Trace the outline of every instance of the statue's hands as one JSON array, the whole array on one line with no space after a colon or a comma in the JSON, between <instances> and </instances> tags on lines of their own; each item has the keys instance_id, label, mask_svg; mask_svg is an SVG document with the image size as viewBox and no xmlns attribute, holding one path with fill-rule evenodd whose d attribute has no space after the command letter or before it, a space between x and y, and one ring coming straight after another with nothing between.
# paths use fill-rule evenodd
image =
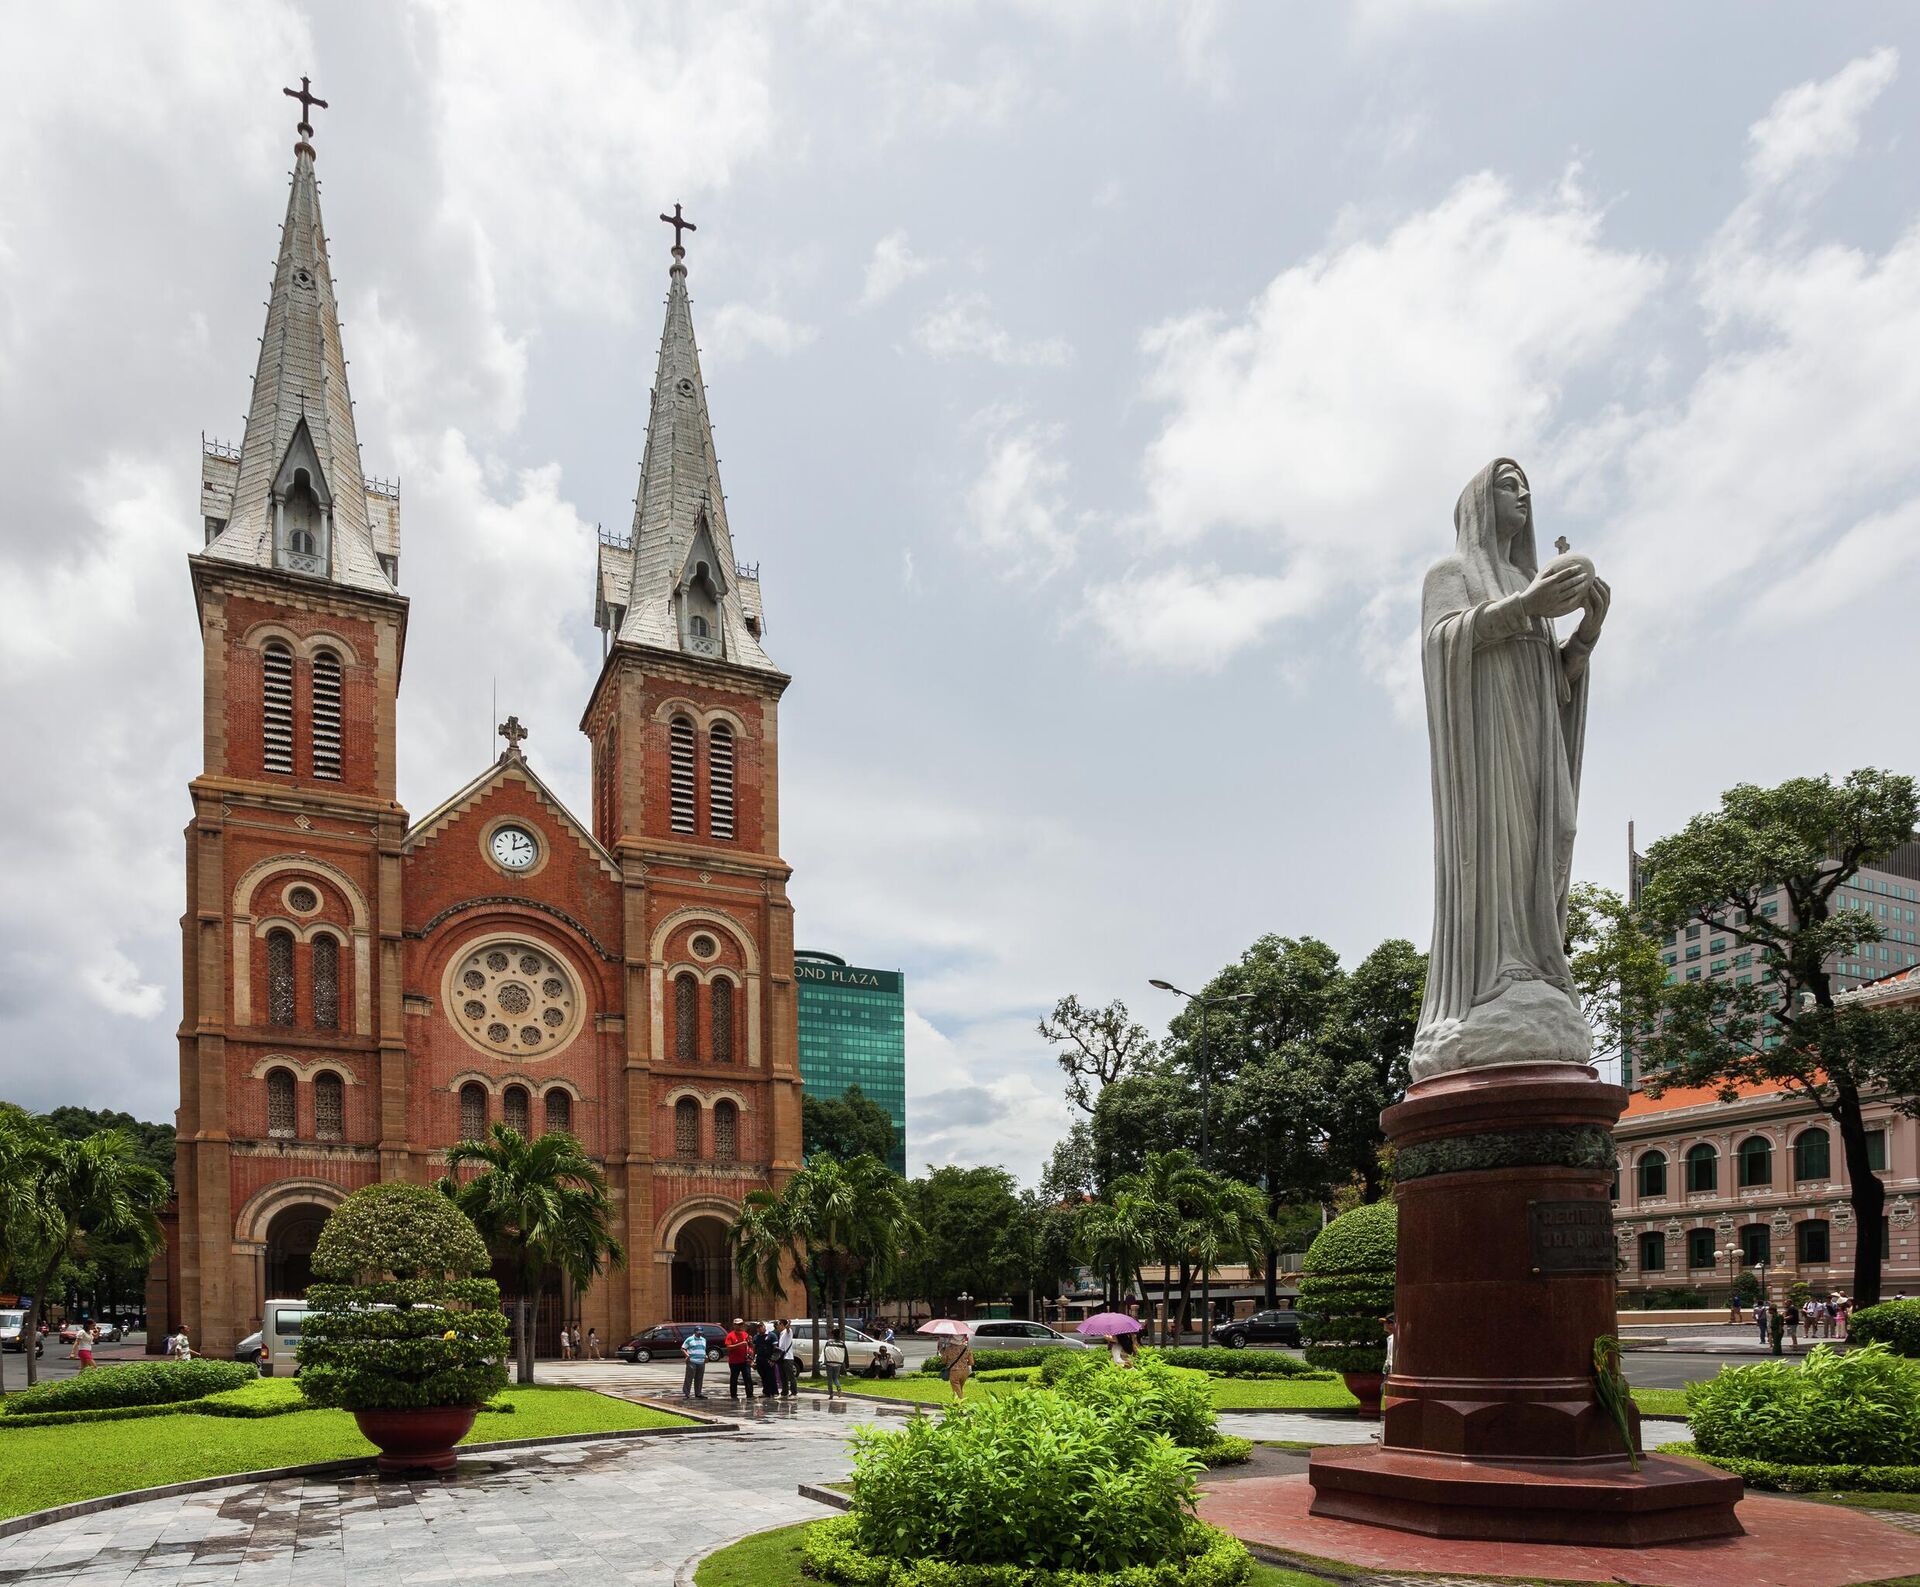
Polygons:
<instances>
[{"instance_id":1,"label":"statue's hands","mask_svg":"<svg viewBox=\"0 0 1920 1587\"><path fill-rule=\"evenodd\" d=\"M1522 609L1531 617L1552 618L1566 615L1579 608L1588 595L1588 576L1579 565L1568 565L1537 575L1531 585L1517 597Z\"/></svg>"},{"instance_id":2,"label":"statue's hands","mask_svg":"<svg viewBox=\"0 0 1920 1587\"><path fill-rule=\"evenodd\" d=\"M1610 587L1596 575L1590 582L1585 601L1585 615L1575 631L1575 636L1581 643L1590 646L1598 639L1609 609L1611 597Z\"/></svg>"}]
</instances>

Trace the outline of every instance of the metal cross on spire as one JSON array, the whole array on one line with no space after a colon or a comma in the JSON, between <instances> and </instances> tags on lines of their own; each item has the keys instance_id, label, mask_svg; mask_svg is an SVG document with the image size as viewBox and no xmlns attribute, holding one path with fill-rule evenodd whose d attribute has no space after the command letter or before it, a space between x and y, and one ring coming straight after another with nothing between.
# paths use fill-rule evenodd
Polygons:
<instances>
[{"instance_id":1,"label":"metal cross on spire","mask_svg":"<svg viewBox=\"0 0 1920 1587\"><path fill-rule=\"evenodd\" d=\"M531 734L521 725L516 714L510 714L506 720L498 726L497 733L508 742L509 753L518 753L520 743Z\"/></svg>"},{"instance_id":2,"label":"metal cross on spire","mask_svg":"<svg viewBox=\"0 0 1920 1587\"><path fill-rule=\"evenodd\" d=\"M302 106L301 118L297 131L310 138L314 130L310 123L310 111L312 107L329 108L327 101L311 94L309 77L303 74L300 89L284 88L282 93L300 101Z\"/></svg>"},{"instance_id":3,"label":"metal cross on spire","mask_svg":"<svg viewBox=\"0 0 1920 1587\"><path fill-rule=\"evenodd\" d=\"M683 217L681 204L676 202L672 216L662 213L659 218L662 222L672 225L675 230L675 240L672 250L678 255L684 253L682 231L696 231L698 226Z\"/></svg>"}]
</instances>

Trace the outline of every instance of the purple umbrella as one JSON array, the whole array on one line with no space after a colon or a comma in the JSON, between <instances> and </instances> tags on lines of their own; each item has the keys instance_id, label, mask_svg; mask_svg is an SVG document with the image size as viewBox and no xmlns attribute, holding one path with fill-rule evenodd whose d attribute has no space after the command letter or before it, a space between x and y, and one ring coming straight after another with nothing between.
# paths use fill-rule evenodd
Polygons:
<instances>
[{"instance_id":1,"label":"purple umbrella","mask_svg":"<svg viewBox=\"0 0 1920 1587\"><path fill-rule=\"evenodd\" d=\"M1097 1338L1140 1333L1145 1325L1139 1320L1125 1314L1113 1312L1102 1312L1091 1316L1080 1323L1077 1331L1084 1337Z\"/></svg>"}]
</instances>

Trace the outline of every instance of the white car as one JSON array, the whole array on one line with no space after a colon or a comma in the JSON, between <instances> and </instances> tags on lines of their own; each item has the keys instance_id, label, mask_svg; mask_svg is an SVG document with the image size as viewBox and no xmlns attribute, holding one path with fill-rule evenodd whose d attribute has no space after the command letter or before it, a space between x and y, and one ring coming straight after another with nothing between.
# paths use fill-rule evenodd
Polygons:
<instances>
[{"instance_id":1,"label":"white car","mask_svg":"<svg viewBox=\"0 0 1920 1587\"><path fill-rule=\"evenodd\" d=\"M890 1345L848 1325L843 1329L842 1338L848 1352L848 1370L874 1377L893 1377L905 1363L904 1352L896 1345ZM792 1323L796 1352L804 1366L812 1361L813 1323L806 1319L796 1319ZM824 1337L830 1337L830 1325L823 1323Z\"/></svg>"},{"instance_id":2,"label":"white car","mask_svg":"<svg viewBox=\"0 0 1920 1587\"><path fill-rule=\"evenodd\" d=\"M24 1353L22 1330L25 1320L25 1311L11 1310L0 1310L0 1349ZM36 1338L35 1356L44 1355L44 1338Z\"/></svg>"},{"instance_id":3,"label":"white car","mask_svg":"<svg viewBox=\"0 0 1920 1587\"><path fill-rule=\"evenodd\" d=\"M1059 1332L1041 1323L1019 1319L994 1319L968 1323L971 1344L977 1352L991 1350L1017 1350L1039 1348L1090 1349L1089 1341Z\"/></svg>"}]
</instances>

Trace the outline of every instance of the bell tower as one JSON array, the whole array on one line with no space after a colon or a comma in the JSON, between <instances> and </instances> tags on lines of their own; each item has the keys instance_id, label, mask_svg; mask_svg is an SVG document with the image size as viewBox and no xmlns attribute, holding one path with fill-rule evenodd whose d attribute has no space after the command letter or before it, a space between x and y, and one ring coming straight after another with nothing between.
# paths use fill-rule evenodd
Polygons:
<instances>
[{"instance_id":1,"label":"bell tower","mask_svg":"<svg viewBox=\"0 0 1920 1587\"><path fill-rule=\"evenodd\" d=\"M635 1323L697 1310L698 1262L751 1188L782 1183L800 1163L801 1135L792 918L779 846L778 703L790 680L766 654L758 569L740 564L734 551L691 317L683 232L695 229L676 206L666 311L631 533L601 537L594 608L606 659L581 723L593 746L594 833L620 861L625 905L627 1135L624 1171L629 1298Z\"/></svg>"},{"instance_id":2,"label":"bell tower","mask_svg":"<svg viewBox=\"0 0 1920 1587\"><path fill-rule=\"evenodd\" d=\"M406 1164L405 1061L399 1006L398 849L408 822L396 801L395 714L408 607L400 593L398 488L363 476L316 173L311 109L325 106L303 78L291 184L245 432L238 446L203 441L201 505L205 544L189 559L203 650L203 765L189 787L177 1161L180 1291L173 1305L199 1349L223 1355L253 1325L298 1242L344 1191Z\"/></svg>"}]
</instances>

